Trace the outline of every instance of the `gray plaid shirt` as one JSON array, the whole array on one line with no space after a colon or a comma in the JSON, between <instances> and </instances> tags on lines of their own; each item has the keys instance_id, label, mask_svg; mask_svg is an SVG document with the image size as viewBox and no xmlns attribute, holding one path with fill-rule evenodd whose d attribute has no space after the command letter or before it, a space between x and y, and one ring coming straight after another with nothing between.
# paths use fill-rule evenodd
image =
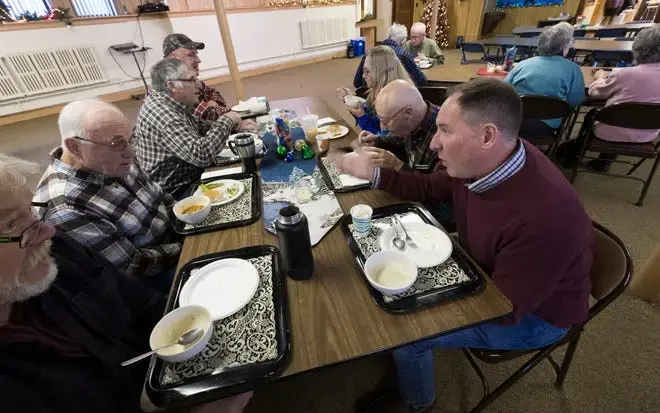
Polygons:
<instances>
[{"instance_id":1,"label":"gray plaid shirt","mask_svg":"<svg viewBox=\"0 0 660 413\"><path fill-rule=\"evenodd\" d=\"M172 193L183 187L187 187L199 180L201 174L205 168L213 165L214 159L223 148L234 127L233 121L223 116L212 122L198 119L193 114L193 108L176 101L166 94L154 91L145 101L140 110L134 131L133 143L140 168L166 191Z\"/></svg>"},{"instance_id":2,"label":"gray plaid shirt","mask_svg":"<svg viewBox=\"0 0 660 413\"><path fill-rule=\"evenodd\" d=\"M51 154L50 164L40 181L34 197L35 202L49 202L45 219L57 227L58 231L66 234L78 242L97 251L126 274L137 277L156 275L168 270L176 264L181 250L181 243L176 241L172 230L174 198L165 192L134 165L126 178L109 178L99 173L80 170L60 161L63 149L57 148Z\"/></svg>"}]
</instances>

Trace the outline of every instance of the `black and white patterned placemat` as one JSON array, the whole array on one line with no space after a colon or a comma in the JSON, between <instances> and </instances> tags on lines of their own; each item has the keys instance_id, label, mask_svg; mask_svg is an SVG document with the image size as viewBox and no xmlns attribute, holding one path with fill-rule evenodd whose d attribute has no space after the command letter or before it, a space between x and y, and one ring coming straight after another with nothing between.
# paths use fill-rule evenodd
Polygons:
<instances>
[{"instance_id":1,"label":"black and white patterned placemat","mask_svg":"<svg viewBox=\"0 0 660 413\"><path fill-rule=\"evenodd\" d=\"M252 204L253 200L252 191L252 177L236 180L242 182L245 188L244 192L238 199L227 204L212 207L208 216L205 220L198 224L185 224L184 229L186 231L203 227L214 225L246 220L252 218ZM218 179L222 179L220 176Z\"/></svg>"},{"instance_id":2,"label":"black and white patterned placemat","mask_svg":"<svg viewBox=\"0 0 660 413\"><path fill-rule=\"evenodd\" d=\"M393 295L383 295L384 302L392 302L399 299L415 295L469 281L469 277L459 266L451 256L447 261L440 265L428 268L419 268L417 280L411 288L399 294ZM391 219L387 217L373 220L371 233L366 236L354 238L357 243L360 250L366 259L373 254L381 250L379 240L380 235L390 226ZM413 213L399 215L405 220L409 216L417 216ZM349 229L353 231L353 225L349 223Z\"/></svg>"},{"instance_id":3,"label":"black and white patterned placemat","mask_svg":"<svg viewBox=\"0 0 660 413\"><path fill-rule=\"evenodd\" d=\"M333 184L334 188L342 188L344 187L339 176L340 174L335 165L325 157L321 157L320 159L324 166Z\"/></svg>"},{"instance_id":4,"label":"black and white patterned placemat","mask_svg":"<svg viewBox=\"0 0 660 413\"><path fill-rule=\"evenodd\" d=\"M265 255L260 257L246 259L257 268L260 279L259 287L251 301L242 309L230 317L221 320L217 320L214 324L214 330L208 344L201 353L191 359L182 362L164 363L160 379L161 385L169 385L192 377L210 374L221 369L268 361L278 357L275 317L275 306L273 302L272 255ZM192 276L199 268L191 271Z\"/></svg>"}]
</instances>

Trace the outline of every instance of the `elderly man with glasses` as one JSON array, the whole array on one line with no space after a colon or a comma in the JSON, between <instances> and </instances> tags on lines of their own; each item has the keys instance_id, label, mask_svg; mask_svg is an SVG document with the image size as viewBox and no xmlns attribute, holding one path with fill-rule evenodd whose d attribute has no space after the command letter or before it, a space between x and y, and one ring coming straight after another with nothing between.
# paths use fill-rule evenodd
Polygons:
<instances>
[{"instance_id":1,"label":"elderly man with glasses","mask_svg":"<svg viewBox=\"0 0 660 413\"><path fill-rule=\"evenodd\" d=\"M149 277L157 288L168 288L168 277L162 275L172 273L181 249L181 243L172 230L172 207L175 202L171 195L165 192L133 164L135 155L131 146L131 125L127 118L113 105L97 100L73 101L64 107L58 120L62 144L51 153L50 163L37 188L34 201L48 204L45 219L79 243L97 251L126 275L140 277Z\"/></svg>"},{"instance_id":2,"label":"elderly man with glasses","mask_svg":"<svg viewBox=\"0 0 660 413\"><path fill-rule=\"evenodd\" d=\"M198 181L204 169L213 166L218 154L224 147L233 130L255 131L257 125L251 120L241 120L240 116L234 112L227 112L214 121L207 121L194 116L194 110L200 99L200 85L195 75L195 71L179 59L167 58L155 64L151 70L152 92L146 99L140 110L134 131L135 147L138 164L148 176L176 198L182 198L191 185Z\"/></svg>"},{"instance_id":3,"label":"elderly man with glasses","mask_svg":"<svg viewBox=\"0 0 660 413\"><path fill-rule=\"evenodd\" d=\"M417 61L426 59L433 63L440 64L444 64L445 58L436 41L426 37L426 25L420 22L416 22L411 26L410 35L410 40L405 43L405 48L415 59Z\"/></svg>"},{"instance_id":4,"label":"elderly man with glasses","mask_svg":"<svg viewBox=\"0 0 660 413\"><path fill-rule=\"evenodd\" d=\"M438 163L437 155L430 148L430 142L437 129L435 123L435 119L439 109L436 105L425 101L418 90L408 82L401 80L392 81L380 91L375 102L375 107L381 123L381 133L377 135L364 131L360 134L358 144L371 160L374 167L398 170L432 171Z\"/></svg>"}]
</instances>

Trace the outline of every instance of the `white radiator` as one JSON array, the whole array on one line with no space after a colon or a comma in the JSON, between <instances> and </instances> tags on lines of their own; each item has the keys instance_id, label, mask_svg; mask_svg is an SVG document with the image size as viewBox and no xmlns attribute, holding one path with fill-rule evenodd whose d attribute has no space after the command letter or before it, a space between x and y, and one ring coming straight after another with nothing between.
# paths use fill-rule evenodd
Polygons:
<instances>
[{"instance_id":1,"label":"white radiator","mask_svg":"<svg viewBox=\"0 0 660 413\"><path fill-rule=\"evenodd\" d=\"M18 86L12 77L2 60L0 60L0 101L5 100L12 99L17 97L22 96L22 94Z\"/></svg>"},{"instance_id":2,"label":"white radiator","mask_svg":"<svg viewBox=\"0 0 660 413\"><path fill-rule=\"evenodd\" d=\"M91 45L54 50L27 52L2 56L6 63L9 70L6 74L13 79L20 89L18 94L15 94L11 97L27 96L74 88L80 86L94 84L107 81ZM4 91L0 91L0 100L4 95Z\"/></svg>"},{"instance_id":3,"label":"white radiator","mask_svg":"<svg viewBox=\"0 0 660 413\"><path fill-rule=\"evenodd\" d=\"M309 20L299 23L302 41L302 45L303 49L346 42L349 40L350 36L349 30L350 26L350 20L341 18L333 19Z\"/></svg>"}]
</instances>

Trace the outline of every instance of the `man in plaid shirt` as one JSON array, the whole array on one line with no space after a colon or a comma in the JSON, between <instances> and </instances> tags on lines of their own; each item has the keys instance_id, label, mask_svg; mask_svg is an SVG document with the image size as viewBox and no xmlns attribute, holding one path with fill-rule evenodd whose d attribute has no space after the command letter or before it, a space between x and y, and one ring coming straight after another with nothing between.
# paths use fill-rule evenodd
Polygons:
<instances>
[{"instance_id":1,"label":"man in plaid shirt","mask_svg":"<svg viewBox=\"0 0 660 413\"><path fill-rule=\"evenodd\" d=\"M395 53L417 87L426 86L427 80L425 75L416 64L412 55L403 47L407 37L407 30L406 26L395 23L390 28L388 38L381 44L392 48ZM366 86L363 76L363 68L366 57L366 54L362 59L359 65L354 78L354 86L357 88Z\"/></svg>"},{"instance_id":2,"label":"man in plaid shirt","mask_svg":"<svg viewBox=\"0 0 660 413\"><path fill-rule=\"evenodd\" d=\"M139 166L149 177L177 199L182 197L193 183L198 181L203 170L212 165L234 129L254 131L256 125L250 120L242 121L239 115L234 112L228 112L213 122L200 119L193 115L193 108L199 101L199 90L194 72L181 59L167 58L155 64L151 70L152 92L146 99L140 110L134 131L134 145Z\"/></svg>"},{"instance_id":3,"label":"man in plaid shirt","mask_svg":"<svg viewBox=\"0 0 660 413\"><path fill-rule=\"evenodd\" d=\"M187 64L193 71L195 77L199 77L199 65L201 61L198 56L198 50L204 49L204 43L192 41L190 38L182 34L175 33L167 36L163 41L163 58L177 58ZM200 102L195 106L194 115L204 120L214 121L224 114L230 111L222 94L217 90L207 85L203 81L198 81Z\"/></svg>"},{"instance_id":4,"label":"man in plaid shirt","mask_svg":"<svg viewBox=\"0 0 660 413\"><path fill-rule=\"evenodd\" d=\"M35 201L49 203L44 219L78 242L97 251L127 275L138 277L149 277L156 286L169 287L167 274L171 273L177 263L182 244L172 231L172 207L175 199L152 182L133 164L134 154L131 145L131 125L127 118L114 106L98 100L83 100L70 103L63 108L58 120L63 145L51 153L50 163L39 184L34 197Z\"/></svg>"}]
</instances>

